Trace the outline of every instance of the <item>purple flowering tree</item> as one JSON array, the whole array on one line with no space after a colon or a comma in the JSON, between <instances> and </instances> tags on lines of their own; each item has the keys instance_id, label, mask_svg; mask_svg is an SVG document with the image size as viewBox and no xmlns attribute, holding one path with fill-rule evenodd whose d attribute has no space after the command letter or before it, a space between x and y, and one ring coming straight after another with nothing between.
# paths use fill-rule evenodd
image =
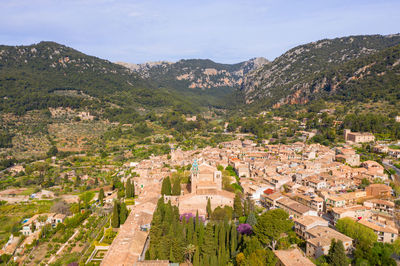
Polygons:
<instances>
[{"instance_id":1,"label":"purple flowering tree","mask_svg":"<svg viewBox=\"0 0 400 266\"><path fill-rule=\"evenodd\" d=\"M252 226L250 224L244 223L242 224L241 224L237 227L237 231L241 234L244 235L244 234L248 235L252 234Z\"/></svg>"},{"instance_id":2,"label":"purple flowering tree","mask_svg":"<svg viewBox=\"0 0 400 266\"><path fill-rule=\"evenodd\" d=\"M190 213L184 213L180 215L180 221L184 221L183 220L185 217L185 221L188 222L190 218L193 218L194 221L196 218L196 216L194 214ZM204 216L199 216L199 221L204 223L205 221L205 220Z\"/></svg>"},{"instance_id":3,"label":"purple flowering tree","mask_svg":"<svg viewBox=\"0 0 400 266\"><path fill-rule=\"evenodd\" d=\"M189 221L190 218L193 218L194 220L195 216L191 213L184 213L180 215L180 221L184 220L183 219L184 217L186 221Z\"/></svg>"}]
</instances>

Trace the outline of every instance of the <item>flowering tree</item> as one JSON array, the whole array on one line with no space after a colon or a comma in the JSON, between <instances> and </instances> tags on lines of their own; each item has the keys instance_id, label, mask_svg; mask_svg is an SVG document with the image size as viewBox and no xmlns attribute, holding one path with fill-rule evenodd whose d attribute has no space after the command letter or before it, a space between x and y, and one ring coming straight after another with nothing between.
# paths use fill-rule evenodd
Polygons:
<instances>
[{"instance_id":1,"label":"flowering tree","mask_svg":"<svg viewBox=\"0 0 400 266\"><path fill-rule=\"evenodd\" d=\"M250 224L244 223L242 224L241 224L237 227L237 231L241 234L243 235L244 234L248 235L252 234L252 226Z\"/></svg>"},{"instance_id":2,"label":"flowering tree","mask_svg":"<svg viewBox=\"0 0 400 266\"><path fill-rule=\"evenodd\" d=\"M190 213L184 213L180 215L180 221L183 221L184 218L187 223L191 217L192 218L194 219L192 220L196 220L196 216L194 214ZM199 216L199 221L203 222L204 224L205 220L204 216Z\"/></svg>"},{"instance_id":3,"label":"flowering tree","mask_svg":"<svg viewBox=\"0 0 400 266\"><path fill-rule=\"evenodd\" d=\"M195 216L191 213L184 213L180 215L180 221L181 221L185 218L186 221L189 221L190 218L193 218L194 220Z\"/></svg>"}]
</instances>

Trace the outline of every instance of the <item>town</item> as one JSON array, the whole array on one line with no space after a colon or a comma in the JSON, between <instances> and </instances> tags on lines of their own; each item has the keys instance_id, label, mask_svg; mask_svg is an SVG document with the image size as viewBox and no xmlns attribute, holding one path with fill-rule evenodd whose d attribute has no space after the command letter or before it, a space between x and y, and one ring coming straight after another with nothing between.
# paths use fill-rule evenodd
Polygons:
<instances>
[{"instance_id":1,"label":"town","mask_svg":"<svg viewBox=\"0 0 400 266\"><path fill-rule=\"evenodd\" d=\"M393 188L388 185L393 183L392 176L385 168L375 161L360 162L360 157L350 145L374 142L374 135L365 133L353 133L345 130L347 144L333 149L317 144L307 145L303 143L295 143L288 145L259 145L249 140L237 140L220 143L219 148L206 148L201 150L185 151L172 148L170 159L156 158L141 162L134 167L140 178L136 184L138 193L138 198L126 223L121 227L120 232L111 245L103 260L101 265L124 265L135 261L137 265L150 265L151 261L145 260L145 254L150 240L147 229L151 223L152 215L156 208L162 183L165 178L170 178L177 170L168 171L163 165L185 166L190 165L190 184L181 184L179 195L163 195L164 201L176 205L181 213L207 217L207 204L211 204L211 211L219 207L234 206L235 192L224 189L225 178L231 183L238 184L242 189L242 200L250 199L258 209L267 210L281 209L288 213L288 217L294 221L294 230L299 238L307 243L300 253L298 248L273 251L282 265L293 265L289 258L298 260L300 264L312 265L308 258L315 259L328 254L333 239L342 241L347 254L355 249L355 240L335 228L340 221L350 221L362 225L376 234L378 242L393 244L398 237L398 228ZM233 169L234 173L232 177L223 177L222 169ZM165 263L160 265L169 265L168 259ZM396 159L398 154L393 154Z\"/></svg>"},{"instance_id":2,"label":"town","mask_svg":"<svg viewBox=\"0 0 400 266\"><path fill-rule=\"evenodd\" d=\"M1 5L0 82L0 265L11 266L383 266L400 266L400 36L398 32L400 1L278 1L109 1L21 1L3 0Z\"/></svg>"},{"instance_id":3,"label":"town","mask_svg":"<svg viewBox=\"0 0 400 266\"><path fill-rule=\"evenodd\" d=\"M254 239L260 239L256 229L263 216L278 210L282 211L290 225L288 231L282 231L271 247L271 264L291 265L293 259L303 264L322 263L330 258L333 244L340 240L346 255L351 256L361 249L359 236L345 228L351 226L373 236L369 248L379 243L395 247L399 246L398 233L398 198L400 194L398 161L400 154L395 144L376 140L374 134L343 129L343 142L333 146L326 146L308 141L315 136L315 131L303 131L300 126L297 139L288 144L274 143L269 139L258 140L251 134L232 133L229 140L202 148L182 149L178 143L169 143L169 150L162 155L152 155L147 159L116 164L100 162L101 171L77 173L78 168L61 172L58 186L51 185L43 186L49 188L33 191L25 188L7 189L0 192L3 207L12 206L36 209L31 217L24 218L18 231L11 234L1 250L2 258L8 258L15 263L52 265L77 259L70 254L83 254L79 264L96 265L168 265L172 262L188 262L198 266L200 261L208 261L213 266L213 258L202 254L201 242L189 244L190 251L177 251L176 255L158 253L158 248L154 238L154 215L162 208L170 208L180 214L179 223L183 223L182 216L197 228L197 221L204 226L226 224L230 231L238 231L237 236L230 236L226 241L238 238L230 254L213 253L239 265L251 260L251 254L245 254L246 246ZM62 159L54 156L46 160L49 164L38 161L31 170L29 165L14 165L6 170L15 176L32 171L40 176L54 166L70 162L90 170L94 161L83 154ZM376 161L377 155L385 155L383 160ZM68 193L79 188L81 193ZM274 116L273 121L283 120ZM370 152L365 154L366 144ZM248 226L245 232L239 231Z\"/></svg>"}]
</instances>

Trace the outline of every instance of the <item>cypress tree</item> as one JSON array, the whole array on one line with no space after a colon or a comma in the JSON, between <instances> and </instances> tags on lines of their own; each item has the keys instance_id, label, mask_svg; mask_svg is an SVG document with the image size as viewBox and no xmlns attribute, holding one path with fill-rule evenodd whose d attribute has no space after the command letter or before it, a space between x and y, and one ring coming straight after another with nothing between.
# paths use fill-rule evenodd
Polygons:
<instances>
[{"instance_id":1,"label":"cypress tree","mask_svg":"<svg viewBox=\"0 0 400 266\"><path fill-rule=\"evenodd\" d=\"M225 247L225 227L223 226L221 226L219 233L219 243L218 247L219 245L224 251Z\"/></svg>"},{"instance_id":2,"label":"cypress tree","mask_svg":"<svg viewBox=\"0 0 400 266\"><path fill-rule=\"evenodd\" d=\"M195 228L196 232L198 232L198 228L200 220L199 222L199 214L197 209L196 213L195 224Z\"/></svg>"},{"instance_id":3,"label":"cypress tree","mask_svg":"<svg viewBox=\"0 0 400 266\"><path fill-rule=\"evenodd\" d=\"M198 242L200 247L202 247L202 246L204 242L204 226L202 222L199 222L199 227Z\"/></svg>"},{"instance_id":4,"label":"cypress tree","mask_svg":"<svg viewBox=\"0 0 400 266\"><path fill-rule=\"evenodd\" d=\"M254 213L252 212L250 212L250 214L248 216L246 223L251 224L249 225L254 226L257 222L257 220Z\"/></svg>"},{"instance_id":5,"label":"cypress tree","mask_svg":"<svg viewBox=\"0 0 400 266\"><path fill-rule=\"evenodd\" d=\"M249 212L248 208L248 204L247 200L244 200L243 205L243 209L245 217L246 216L248 216Z\"/></svg>"},{"instance_id":6,"label":"cypress tree","mask_svg":"<svg viewBox=\"0 0 400 266\"><path fill-rule=\"evenodd\" d=\"M194 246L195 244L198 248L200 246L198 241L197 232L194 232L193 237L193 241L192 239Z\"/></svg>"},{"instance_id":7,"label":"cypress tree","mask_svg":"<svg viewBox=\"0 0 400 266\"><path fill-rule=\"evenodd\" d=\"M171 244L170 248L169 261L171 262L175 262L175 260L172 246Z\"/></svg>"},{"instance_id":8,"label":"cypress tree","mask_svg":"<svg viewBox=\"0 0 400 266\"><path fill-rule=\"evenodd\" d=\"M212 218L211 217L212 211L211 205L210 198L208 198L206 210L208 219Z\"/></svg>"},{"instance_id":9,"label":"cypress tree","mask_svg":"<svg viewBox=\"0 0 400 266\"><path fill-rule=\"evenodd\" d=\"M217 265L221 265L222 263L223 258L222 257L222 250L220 246L219 245L217 258L218 260Z\"/></svg>"},{"instance_id":10,"label":"cypress tree","mask_svg":"<svg viewBox=\"0 0 400 266\"><path fill-rule=\"evenodd\" d=\"M236 193L234 200L234 217L237 218L241 217L243 214L243 209L241 199L239 193Z\"/></svg>"},{"instance_id":11,"label":"cypress tree","mask_svg":"<svg viewBox=\"0 0 400 266\"><path fill-rule=\"evenodd\" d=\"M204 236L204 243L202 246L202 252L204 255L211 256L215 255L216 250L215 249L215 242L214 237L213 226L210 224L212 223L207 223Z\"/></svg>"},{"instance_id":12,"label":"cypress tree","mask_svg":"<svg viewBox=\"0 0 400 266\"><path fill-rule=\"evenodd\" d=\"M125 185L125 196L126 198L130 198L131 196L131 184L130 179L128 179Z\"/></svg>"},{"instance_id":13,"label":"cypress tree","mask_svg":"<svg viewBox=\"0 0 400 266\"><path fill-rule=\"evenodd\" d=\"M213 226L214 228L214 238L215 246L218 247L219 236L220 230L220 224L215 225Z\"/></svg>"},{"instance_id":14,"label":"cypress tree","mask_svg":"<svg viewBox=\"0 0 400 266\"><path fill-rule=\"evenodd\" d=\"M113 212L112 216L111 225L113 228L118 228L119 226L119 216L118 203L116 202L114 202Z\"/></svg>"},{"instance_id":15,"label":"cypress tree","mask_svg":"<svg viewBox=\"0 0 400 266\"><path fill-rule=\"evenodd\" d=\"M164 195L171 195L171 182L169 177L166 178L165 177L162 183L161 194Z\"/></svg>"},{"instance_id":16,"label":"cypress tree","mask_svg":"<svg viewBox=\"0 0 400 266\"><path fill-rule=\"evenodd\" d=\"M199 248L200 247L196 246L196 249L194 254L193 263L194 266L199 266L200 264L200 259Z\"/></svg>"},{"instance_id":17,"label":"cypress tree","mask_svg":"<svg viewBox=\"0 0 400 266\"><path fill-rule=\"evenodd\" d=\"M227 258L230 258L230 238L229 240L230 234L230 229L229 224L226 223L225 226L225 249L227 252Z\"/></svg>"},{"instance_id":18,"label":"cypress tree","mask_svg":"<svg viewBox=\"0 0 400 266\"><path fill-rule=\"evenodd\" d=\"M231 231L230 242L231 240L231 256L233 256L235 254L237 246L237 234L236 227L233 223L231 229Z\"/></svg>"},{"instance_id":19,"label":"cypress tree","mask_svg":"<svg viewBox=\"0 0 400 266\"><path fill-rule=\"evenodd\" d=\"M197 244L193 242L194 225L194 222L192 217L190 218L189 219L189 220L187 224L187 230L186 237L187 243L195 244Z\"/></svg>"},{"instance_id":20,"label":"cypress tree","mask_svg":"<svg viewBox=\"0 0 400 266\"><path fill-rule=\"evenodd\" d=\"M210 265L218 265L218 262L217 255L213 254L215 255L211 255Z\"/></svg>"},{"instance_id":21,"label":"cypress tree","mask_svg":"<svg viewBox=\"0 0 400 266\"><path fill-rule=\"evenodd\" d=\"M175 178L174 181L174 182L172 190L172 195L177 195L178 197L181 193L180 179L179 178Z\"/></svg>"},{"instance_id":22,"label":"cypress tree","mask_svg":"<svg viewBox=\"0 0 400 266\"><path fill-rule=\"evenodd\" d=\"M120 207L119 222L120 224L124 224L127 218L128 212L127 208L125 203L122 203Z\"/></svg>"},{"instance_id":23,"label":"cypress tree","mask_svg":"<svg viewBox=\"0 0 400 266\"><path fill-rule=\"evenodd\" d=\"M329 251L328 256L329 265L336 266L343 266L348 265L348 261L343 244L344 243L340 240L339 239L336 243L334 239L332 239L331 246Z\"/></svg>"},{"instance_id":24,"label":"cypress tree","mask_svg":"<svg viewBox=\"0 0 400 266\"><path fill-rule=\"evenodd\" d=\"M78 213L82 212L81 211L81 199L79 199L78 202Z\"/></svg>"},{"instance_id":25,"label":"cypress tree","mask_svg":"<svg viewBox=\"0 0 400 266\"><path fill-rule=\"evenodd\" d=\"M76 175L75 186L75 187L79 187L81 182L81 179L79 175L77 177Z\"/></svg>"},{"instance_id":26,"label":"cypress tree","mask_svg":"<svg viewBox=\"0 0 400 266\"><path fill-rule=\"evenodd\" d=\"M104 197L105 197L103 188L101 188L99 192L98 199L101 206L103 206L104 202Z\"/></svg>"},{"instance_id":27,"label":"cypress tree","mask_svg":"<svg viewBox=\"0 0 400 266\"><path fill-rule=\"evenodd\" d=\"M131 182L131 197L135 197L135 183L133 179Z\"/></svg>"}]
</instances>

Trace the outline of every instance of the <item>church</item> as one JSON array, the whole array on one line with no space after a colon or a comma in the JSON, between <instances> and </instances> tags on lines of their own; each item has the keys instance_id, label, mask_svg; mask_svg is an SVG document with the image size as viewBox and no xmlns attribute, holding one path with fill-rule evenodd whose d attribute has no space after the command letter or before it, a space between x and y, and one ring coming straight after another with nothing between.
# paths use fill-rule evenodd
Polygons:
<instances>
[{"instance_id":1,"label":"church","mask_svg":"<svg viewBox=\"0 0 400 266\"><path fill-rule=\"evenodd\" d=\"M210 165L205 162L199 164L196 158L192 164L191 173L191 188L189 194L177 196L165 196L165 201L171 200L171 203L178 206L180 213L192 213L194 214L198 211L200 215L205 215L208 199L210 199L212 210L219 206L223 207L224 205L232 206L235 195L234 193L226 191L222 189L222 173L213 166Z\"/></svg>"}]
</instances>

